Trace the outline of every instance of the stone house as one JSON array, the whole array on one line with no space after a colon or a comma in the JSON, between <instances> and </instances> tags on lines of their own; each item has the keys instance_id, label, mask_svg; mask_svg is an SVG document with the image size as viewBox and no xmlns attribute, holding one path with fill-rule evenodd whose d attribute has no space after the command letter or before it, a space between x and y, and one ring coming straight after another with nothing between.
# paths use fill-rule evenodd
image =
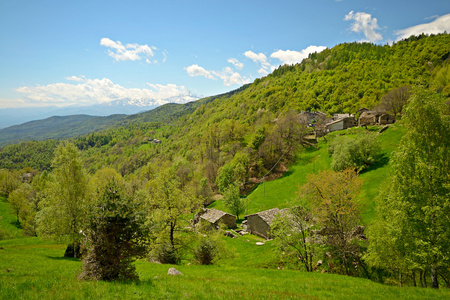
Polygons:
<instances>
[{"instance_id":1,"label":"stone house","mask_svg":"<svg viewBox=\"0 0 450 300\"><path fill-rule=\"evenodd\" d=\"M281 210L277 208L273 208L268 210L249 215L245 216L245 218L247 221L247 231L252 234L268 239L271 237L270 233L272 221L277 214L281 212Z\"/></svg>"},{"instance_id":2,"label":"stone house","mask_svg":"<svg viewBox=\"0 0 450 300\"><path fill-rule=\"evenodd\" d=\"M395 122L395 117L384 112L372 111L364 111L360 116L358 124L360 126L381 125L391 124Z\"/></svg>"},{"instance_id":3,"label":"stone house","mask_svg":"<svg viewBox=\"0 0 450 300\"><path fill-rule=\"evenodd\" d=\"M345 118L339 119L331 122L325 125L328 132L331 132L346 129L348 128L357 126L357 121L352 117L347 117Z\"/></svg>"},{"instance_id":4,"label":"stone house","mask_svg":"<svg viewBox=\"0 0 450 300\"><path fill-rule=\"evenodd\" d=\"M236 221L236 216L227 213L216 209L212 208L210 209L206 209L202 212L196 215L194 221L195 225L199 223L206 226L210 225L212 229L217 229L221 223L225 224L229 228L237 228Z\"/></svg>"}]
</instances>

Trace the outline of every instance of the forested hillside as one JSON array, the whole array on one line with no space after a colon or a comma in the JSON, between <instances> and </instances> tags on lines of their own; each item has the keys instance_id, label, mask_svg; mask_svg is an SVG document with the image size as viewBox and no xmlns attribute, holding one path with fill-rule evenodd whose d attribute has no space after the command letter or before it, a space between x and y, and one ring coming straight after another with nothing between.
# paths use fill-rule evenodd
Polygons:
<instances>
[{"instance_id":1,"label":"forested hillside","mask_svg":"<svg viewBox=\"0 0 450 300\"><path fill-rule=\"evenodd\" d=\"M342 44L311 55L300 64L280 67L271 74L235 91L182 105L165 105L155 110L119 119L107 129L63 141L27 142L3 147L0 152L0 180L3 194L16 205L17 221L27 234L54 237L64 236L74 245L83 238L79 227L104 228L89 211L106 203L108 207L138 207L127 218L141 223L131 226L152 228L145 238L151 239L149 256L158 261L179 264L192 243L189 222L195 212L219 199L214 205L242 217L244 203L239 196L261 191L260 183L283 177L273 185L278 193L266 198L263 184L263 197L248 197L266 210L275 206L292 207L294 200L303 207L291 210L297 222L279 221L274 232L278 249L283 249L279 265L314 272L320 267L325 272L370 278L382 282L406 282L411 285L437 283L438 275L448 284L448 235L446 213L450 208L448 200L448 164L450 73L450 34L431 36L422 35L385 46L363 43ZM301 111L321 111L330 116L335 113L358 113L358 108L381 109L396 115L398 123L388 128L389 134L380 134L385 128L365 126L323 136L323 120L306 121L299 117ZM387 97L400 90L408 92L400 111L385 105ZM406 213L400 207L421 207L421 194L437 200L428 206ZM378 194L389 172L399 184ZM412 196L415 202L411 205L401 202L409 197L408 183L423 191ZM35 175L31 186L19 183L24 172ZM379 230L369 233L377 241L370 244L364 231L366 225ZM216 242L212 238L197 240L203 250ZM417 177L437 170L436 176L424 183ZM56 222L60 207L66 207L64 222ZM297 251L289 252L292 241L282 238L295 237ZM403 246L416 242L414 254ZM422 228L434 228L428 236ZM388 253L383 253L383 244L390 248ZM420 240L414 233L423 232ZM401 235L402 239L386 238ZM391 209L390 202L398 205Z\"/></svg>"}]
</instances>

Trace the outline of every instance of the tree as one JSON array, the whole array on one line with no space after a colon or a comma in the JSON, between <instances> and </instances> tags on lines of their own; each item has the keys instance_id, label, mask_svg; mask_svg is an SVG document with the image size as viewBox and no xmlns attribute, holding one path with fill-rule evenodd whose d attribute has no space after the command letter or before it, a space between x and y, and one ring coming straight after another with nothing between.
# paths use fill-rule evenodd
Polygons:
<instances>
[{"instance_id":1,"label":"tree","mask_svg":"<svg viewBox=\"0 0 450 300\"><path fill-rule=\"evenodd\" d=\"M403 109L411 95L411 87L407 85L404 86L399 87L392 90L382 97L380 104L381 108L387 111L391 111L395 116L402 114Z\"/></svg>"},{"instance_id":2,"label":"tree","mask_svg":"<svg viewBox=\"0 0 450 300\"><path fill-rule=\"evenodd\" d=\"M179 263L181 258L181 250L186 246L185 235L179 233L186 231L186 221L183 215L190 213L196 208L202 204L194 197L195 192L186 187L186 189L181 189L180 184L174 171L169 169L159 174L158 177L148 183L149 199L149 203L152 208L150 219L154 222L153 231L155 238L155 246L153 250L154 254L160 262L169 263Z\"/></svg>"},{"instance_id":3,"label":"tree","mask_svg":"<svg viewBox=\"0 0 450 300\"><path fill-rule=\"evenodd\" d=\"M449 110L445 103L446 99L440 95L421 89L415 91L406 108L404 119L404 124L406 131L393 158L393 176L389 180L391 186L386 196L381 198L381 204L378 213L378 222L392 229L388 232L371 231L374 242L369 249L370 259L374 265L386 256L377 245L384 243L390 246L412 269L429 270L431 274L432 287L439 288L438 274L446 272L450 265L449 251L450 247L450 221L448 217L450 213L450 115Z\"/></svg>"},{"instance_id":4,"label":"tree","mask_svg":"<svg viewBox=\"0 0 450 300\"><path fill-rule=\"evenodd\" d=\"M239 191L239 186L236 184L232 184L225 190L224 195L223 201L225 205L232 214L236 215L236 216L239 221L239 215L244 212L245 208L245 204L243 200L240 198Z\"/></svg>"},{"instance_id":5,"label":"tree","mask_svg":"<svg viewBox=\"0 0 450 300\"><path fill-rule=\"evenodd\" d=\"M52 165L54 169L54 181L49 183L45 191L46 195L40 204L42 208L36 216L38 233L45 236L62 239L68 238L73 247L78 243L81 236L79 232L82 227L83 220L87 209L86 204L90 193L88 185L88 178L83 168L78 149L72 144L68 142L59 146L56 150Z\"/></svg>"},{"instance_id":6,"label":"tree","mask_svg":"<svg viewBox=\"0 0 450 300\"><path fill-rule=\"evenodd\" d=\"M350 275L356 273L356 266L361 266L362 262L360 258L361 254L361 248L357 241L360 236L363 228L358 226L361 222L360 215L360 207L356 199L359 195L362 184L362 180L358 177L358 173L351 169L347 169L341 172L335 172L328 170L322 171L316 174L310 174L305 185L300 188L300 196L306 201L305 205L308 205L319 227L321 228L319 234L323 236L324 242L330 249L330 254L342 264L345 274Z\"/></svg>"},{"instance_id":7,"label":"tree","mask_svg":"<svg viewBox=\"0 0 450 300\"><path fill-rule=\"evenodd\" d=\"M19 217L29 207L29 198L31 195L32 190L30 185L25 183L24 183L16 189L12 191L9 195L7 199L16 214L16 221L19 226L20 222Z\"/></svg>"},{"instance_id":8,"label":"tree","mask_svg":"<svg viewBox=\"0 0 450 300\"><path fill-rule=\"evenodd\" d=\"M347 136L337 136L329 143L328 150L332 159L331 166L334 171L341 171L347 168L353 168L359 171L362 171L372 164L376 162L379 157L380 151L381 149L377 139L377 135L369 132L358 133L355 137Z\"/></svg>"},{"instance_id":9,"label":"tree","mask_svg":"<svg viewBox=\"0 0 450 300\"><path fill-rule=\"evenodd\" d=\"M87 223L83 233L85 235L84 246L87 252L82 259L82 273L78 276L82 279L101 280L111 281L112 280L137 280L138 278L134 265L132 264L136 257L143 257L146 253L148 238L147 229L145 225L146 216L146 212L143 208L143 203L139 203L130 197L125 196L123 190L114 179L106 185L101 195L91 206L87 215Z\"/></svg>"},{"instance_id":10,"label":"tree","mask_svg":"<svg viewBox=\"0 0 450 300\"><path fill-rule=\"evenodd\" d=\"M8 197L9 193L10 193L19 187L20 183L20 179L19 175L17 171L10 171L6 169L0 169L0 195L4 195L4 196Z\"/></svg>"},{"instance_id":11,"label":"tree","mask_svg":"<svg viewBox=\"0 0 450 300\"><path fill-rule=\"evenodd\" d=\"M294 261L302 263L308 273L313 271L313 259L315 255L315 246L313 226L314 226L314 219L312 215L308 210L301 206L296 206L277 215L273 221L271 227L271 231L276 243L284 255L294 257Z\"/></svg>"}]
</instances>

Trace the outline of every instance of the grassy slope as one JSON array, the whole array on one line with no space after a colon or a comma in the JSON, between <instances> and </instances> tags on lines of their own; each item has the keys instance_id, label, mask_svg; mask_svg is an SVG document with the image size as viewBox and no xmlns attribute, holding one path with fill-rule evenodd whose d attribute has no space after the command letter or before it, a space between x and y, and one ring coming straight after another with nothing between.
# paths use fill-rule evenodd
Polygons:
<instances>
[{"instance_id":1,"label":"grassy slope","mask_svg":"<svg viewBox=\"0 0 450 300\"><path fill-rule=\"evenodd\" d=\"M16 226L16 216L14 212L9 204L5 198L0 197L0 239L13 238L18 238L23 237L22 231Z\"/></svg>"},{"instance_id":2,"label":"grassy slope","mask_svg":"<svg viewBox=\"0 0 450 300\"><path fill-rule=\"evenodd\" d=\"M302 184L306 183L307 175L311 173L316 173L321 170L330 169L331 159L327 151L327 142L323 140L318 143L318 149L313 148L307 149L299 154L295 162L289 168L289 170L282 178L261 184L248 195L248 214L254 213L276 207L281 208L291 207L299 202L296 194ZM379 135L379 139L382 149L382 153L383 157L379 163L371 167L360 175L364 182L360 196L362 207L364 223L369 224L375 216L375 200L384 181L389 175L392 170L389 160L392 152L398 144L404 131L400 125L395 124ZM340 131L332 134L338 134L349 133L364 130L363 128L354 128L347 131ZM212 206L216 208L226 210L225 206L220 201ZM378 130L378 127L374 127L373 130Z\"/></svg>"},{"instance_id":3,"label":"grassy slope","mask_svg":"<svg viewBox=\"0 0 450 300\"><path fill-rule=\"evenodd\" d=\"M179 299L183 298L198 299L275 299L298 298L323 299L329 298L362 299L377 299L381 297L387 299L444 299L450 297L450 290L446 289L439 290L388 286L379 284L363 279L336 275L283 270L257 269L229 265L205 266L189 265L175 266L185 275L174 277L166 274L171 265L154 264L140 260L136 265L141 281L137 283L97 282L85 282L76 280L76 274L80 271L81 263L76 259L67 259L62 257L65 246L57 245L35 238L13 239L0 242L0 299L118 299Z\"/></svg>"}]
</instances>

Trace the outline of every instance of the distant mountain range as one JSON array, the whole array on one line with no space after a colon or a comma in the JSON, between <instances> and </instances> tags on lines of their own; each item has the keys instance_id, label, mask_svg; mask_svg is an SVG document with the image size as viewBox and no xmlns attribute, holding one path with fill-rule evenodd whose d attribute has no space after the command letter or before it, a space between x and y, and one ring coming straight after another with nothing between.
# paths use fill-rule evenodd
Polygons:
<instances>
[{"instance_id":1,"label":"distant mountain range","mask_svg":"<svg viewBox=\"0 0 450 300\"><path fill-rule=\"evenodd\" d=\"M0 109L0 129L15 125L22 124L30 121L46 119L53 116L85 115L96 116L107 116L117 114L122 114L129 115L151 110L163 104L170 103L175 103L182 104L200 99L201 98L190 93L185 94L160 100L144 99L132 99L128 98L117 100L111 102L98 104L90 106L78 106L58 107L54 106L42 107L20 108L14 108Z\"/></svg>"}]
</instances>

